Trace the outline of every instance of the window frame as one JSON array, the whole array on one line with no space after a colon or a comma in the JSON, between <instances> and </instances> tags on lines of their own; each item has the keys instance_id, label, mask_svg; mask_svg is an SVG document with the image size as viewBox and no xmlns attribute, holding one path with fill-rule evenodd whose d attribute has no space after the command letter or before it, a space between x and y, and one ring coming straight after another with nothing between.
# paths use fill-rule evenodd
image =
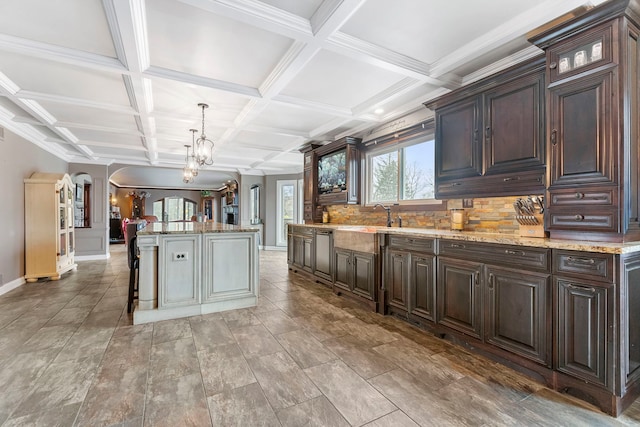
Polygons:
<instances>
[{"instance_id":1,"label":"window frame","mask_svg":"<svg viewBox=\"0 0 640 427\"><path fill-rule=\"evenodd\" d=\"M373 157L392 152L398 152L398 180L397 199L393 201L385 201L381 203L392 203L397 211L424 210L447 210L447 200L429 199L401 200L402 190L401 186L403 182L404 168L403 149L410 146L415 145L435 139L435 131L434 120L431 119L400 131L377 138L363 143L363 171L360 178L364 184L362 189L364 202L362 206L368 209L373 209L374 204L382 202L371 201L373 170Z\"/></svg>"}]
</instances>

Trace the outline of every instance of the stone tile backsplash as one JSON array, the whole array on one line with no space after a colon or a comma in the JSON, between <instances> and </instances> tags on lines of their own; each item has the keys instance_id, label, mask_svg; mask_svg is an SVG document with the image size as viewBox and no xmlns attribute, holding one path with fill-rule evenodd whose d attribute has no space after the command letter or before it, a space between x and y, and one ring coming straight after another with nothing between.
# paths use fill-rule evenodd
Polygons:
<instances>
[{"instance_id":1,"label":"stone tile backsplash","mask_svg":"<svg viewBox=\"0 0 640 427\"><path fill-rule=\"evenodd\" d=\"M469 231L510 234L517 234L519 229L512 203L519 197L527 197L525 196L482 198L473 199L473 208L464 208L465 221L464 230ZM450 229L451 209L462 209L462 199L454 199L447 202L447 211L426 211L422 210L397 212L392 206L392 217L395 221L399 214L402 219L402 226L416 228ZM361 225L384 226L386 222L386 213L381 209L377 210L363 209L357 205L334 205L327 207L330 223L349 225ZM397 223L393 222L393 227L397 227Z\"/></svg>"}]
</instances>

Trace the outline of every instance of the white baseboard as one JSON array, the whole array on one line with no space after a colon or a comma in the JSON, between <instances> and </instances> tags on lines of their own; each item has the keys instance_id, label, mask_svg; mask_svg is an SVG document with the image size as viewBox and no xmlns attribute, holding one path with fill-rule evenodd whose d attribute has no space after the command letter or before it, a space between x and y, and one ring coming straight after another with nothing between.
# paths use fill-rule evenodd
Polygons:
<instances>
[{"instance_id":1,"label":"white baseboard","mask_svg":"<svg viewBox=\"0 0 640 427\"><path fill-rule=\"evenodd\" d=\"M110 253L105 254L95 255L74 256L74 260L77 262L78 261L91 261L102 260L106 260L110 258Z\"/></svg>"},{"instance_id":2,"label":"white baseboard","mask_svg":"<svg viewBox=\"0 0 640 427\"><path fill-rule=\"evenodd\" d=\"M0 287L0 295L4 294L26 283L24 277L19 277L21 278L16 279L1 286Z\"/></svg>"},{"instance_id":3,"label":"white baseboard","mask_svg":"<svg viewBox=\"0 0 640 427\"><path fill-rule=\"evenodd\" d=\"M278 246L263 246L263 250L268 251L286 251L288 247L284 246L285 247Z\"/></svg>"}]
</instances>

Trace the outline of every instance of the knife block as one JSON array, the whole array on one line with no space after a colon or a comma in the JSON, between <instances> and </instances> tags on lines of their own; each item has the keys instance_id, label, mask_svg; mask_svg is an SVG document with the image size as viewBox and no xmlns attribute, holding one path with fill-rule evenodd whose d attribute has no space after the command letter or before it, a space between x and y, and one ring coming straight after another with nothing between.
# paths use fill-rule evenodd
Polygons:
<instances>
[{"instance_id":1,"label":"knife block","mask_svg":"<svg viewBox=\"0 0 640 427\"><path fill-rule=\"evenodd\" d=\"M538 224L534 225L527 225L519 224L519 235L522 237L542 237L542 238L546 237L546 233L544 229L544 214L537 213L533 215L538 221Z\"/></svg>"}]
</instances>

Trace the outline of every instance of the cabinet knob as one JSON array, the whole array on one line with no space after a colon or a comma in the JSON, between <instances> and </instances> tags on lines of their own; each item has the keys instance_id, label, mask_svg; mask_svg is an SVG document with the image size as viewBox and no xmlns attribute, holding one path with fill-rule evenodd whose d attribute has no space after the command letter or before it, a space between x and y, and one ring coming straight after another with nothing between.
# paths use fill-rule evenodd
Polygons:
<instances>
[{"instance_id":1,"label":"cabinet knob","mask_svg":"<svg viewBox=\"0 0 640 427\"><path fill-rule=\"evenodd\" d=\"M493 290L495 281L495 275L492 273L489 274L489 279L488 288L491 290Z\"/></svg>"},{"instance_id":2,"label":"cabinet knob","mask_svg":"<svg viewBox=\"0 0 640 427\"><path fill-rule=\"evenodd\" d=\"M580 214L576 214L578 215L575 215L575 220L578 221L582 221L584 220L584 216Z\"/></svg>"},{"instance_id":3,"label":"cabinet knob","mask_svg":"<svg viewBox=\"0 0 640 427\"><path fill-rule=\"evenodd\" d=\"M551 142L553 146L557 145L557 130L555 129L553 129L551 133Z\"/></svg>"},{"instance_id":4,"label":"cabinet knob","mask_svg":"<svg viewBox=\"0 0 640 427\"><path fill-rule=\"evenodd\" d=\"M491 134L491 127L487 126L485 129L485 138L488 139L490 138Z\"/></svg>"},{"instance_id":5,"label":"cabinet knob","mask_svg":"<svg viewBox=\"0 0 640 427\"><path fill-rule=\"evenodd\" d=\"M552 62L549 64L549 68L552 69L553 69L557 68L557 64L556 62Z\"/></svg>"},{"instance_id":6,"label":"cabinet knob","mask_svg":"<svg viewBox=\"0 0 640 427\"><path fill-rule=\"evenodd\" d=\"M575 193L575 198L578 199L583 199L584 197L584 193L578 192Z\"/></svg>"},{"instance_id":7,"label":"cabinet knob","mask_svg":"<svg viewBox=\"0 0 640 427\"><path fill-rule=\"evenodd\" d=\"M465 247L465 245L461 244L456 244L454 243L450 245L450 248L459 248L464 249Z\"/></svg>"}]
</instances>

